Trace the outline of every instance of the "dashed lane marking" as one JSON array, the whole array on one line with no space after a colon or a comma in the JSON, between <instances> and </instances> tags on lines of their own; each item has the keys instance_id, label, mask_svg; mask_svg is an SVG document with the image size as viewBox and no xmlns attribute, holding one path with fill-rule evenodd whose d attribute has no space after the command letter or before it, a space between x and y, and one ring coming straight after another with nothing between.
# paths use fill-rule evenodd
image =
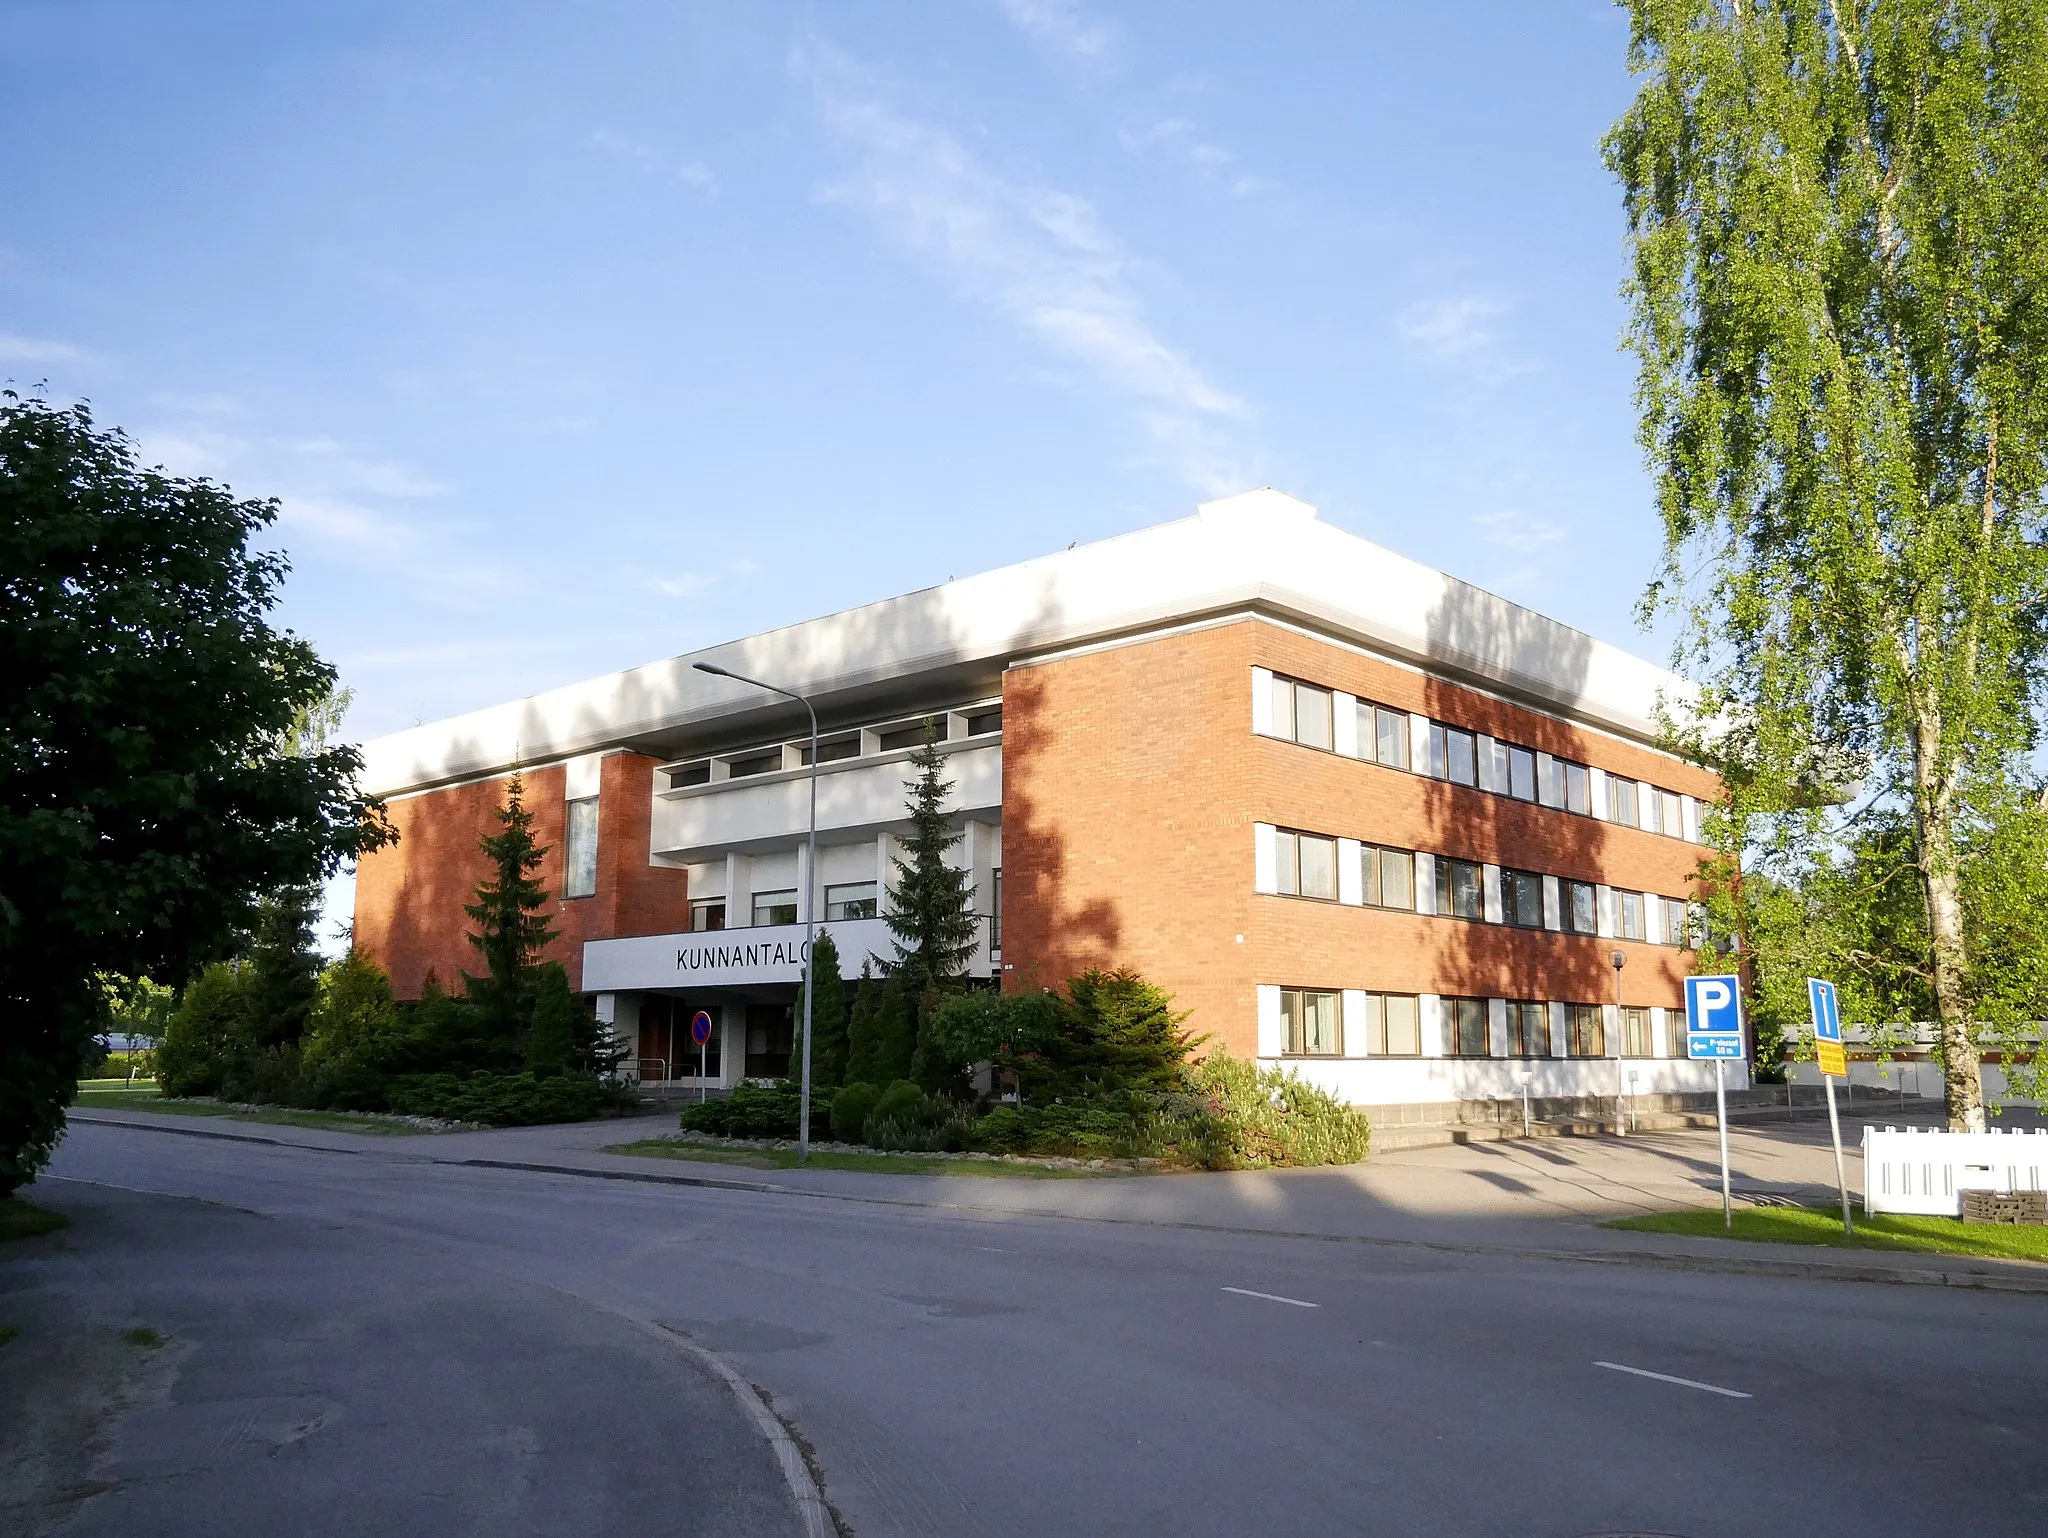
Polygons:
<instances>
[{"instance_id":1,"label":"dashed lane marking","mask_svg":"<svg viewBox=\"0 0 2048 1538\"><path fill-rule=\"evenodd\" d=\"M1736 1399L1749 1399L1754 1397L1748 1393L1695 1380L1608 1361L1596 1361L1593 1365L1600 1368L1700 1390Z\"/></svg>"},{"instance_id":2,"label":"dashed lane marking","mask_svg":"<svg viewBox=\"0 0 2048 1538\"><path fill-rule=\"evenodd\" d=\"M1225 1286L1220 1289L1227 1293L1303 1308L1319 1308L1320 1304L1274 1294L1236 1287Z\"/></svg>"}]
</instances>

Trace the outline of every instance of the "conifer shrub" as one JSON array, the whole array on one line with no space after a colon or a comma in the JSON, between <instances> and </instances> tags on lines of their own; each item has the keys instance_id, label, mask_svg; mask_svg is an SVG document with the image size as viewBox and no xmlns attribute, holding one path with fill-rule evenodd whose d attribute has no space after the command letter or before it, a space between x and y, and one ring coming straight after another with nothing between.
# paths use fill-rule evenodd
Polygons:
<instances>
[{"instance_id":1,"label":"conifer shrub","mask_svg":"<svg viewBox=\"0 0 2048 1538\"><path fill-rule=\"evenodd\" d=\"M900 1083L885 1090L866 1120L865 1141L879 1149L891 1151L963 1151L968 1147L975 1123L973 1112L958 1100L926 1093L911 1083Z\"/></svg>"},{"instance_id":2,"label":"conifer shrub","mask_svg":"<svg viewBox=\"0 0 2048 1538\"><path fill-rule=\"evenodd\" d=\"M863 1141L867 1119L882 1091L874 1084L861 1082L849 1084L838 1092L831 1102L830 1123L833 1137L842 1142L855 1143Z\"/></svg>"},{"instance_id":3,"label":"conifer shrub","mask_svg":"<svg viewBox=\"0 0 2048 1538\"><path fill-rule=\"evenodd\" d=\"M388 1106L397 1113L498 1126L529 1125L587 1120L618 1104L618 1091L590 1076L560 1074L540 1080L530 1073L502 1074L479 1071L465 1077L447 1073L401 1075L388 1080Z\"/></svg>"},{"instance_id":4,"label":"conifer shrub","mask_svg":"<svg viewBox=\"0 0 2048 1538\"><path fill-rule=\"evenodd\" d=\"M168 1022L159 1051L159 1083L163 1094L173 1096L198 1096L218 1093L227 1070L231 1048L240 1030L245 1007L243 981L237 971L224 963L207 967L185 991L184 997Z\"/></svg>"},{"instance_id":5,"label":"conifer shrub","mask_svg":"<svg viewBox=\"0 0 2048 1538\"><path fill-rule=\"evenodd\" d=\"M1202 1153L1198 1161L1204 1168L1255 1168L1356 1163L1369 1152L1370 1124L1363 1114L1288 1070L1264 1067L1217 1052L1203 1061L1197 1073L1197 1090L1208 1104L1199 1117L1210 1125L1190 1129L1192 1148Z\"/></svg>"}]
</instances>

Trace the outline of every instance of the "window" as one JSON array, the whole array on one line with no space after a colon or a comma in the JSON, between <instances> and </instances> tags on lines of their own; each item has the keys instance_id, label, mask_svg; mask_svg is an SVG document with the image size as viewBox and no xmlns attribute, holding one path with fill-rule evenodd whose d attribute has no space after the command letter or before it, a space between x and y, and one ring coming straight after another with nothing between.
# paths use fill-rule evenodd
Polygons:
<instances>
[{"instance_id":1,"label":"window","mask_svg":"<svg viewBox=\"0 0 2048 1538\"><path fill-rule=\"evenodd\" d=\"M1409 911L1414 909L1414 876L1413 855L1405 851L1366 846L1363 851L1364 879L1364 902L1370 905Z\"/></svg>"},{"instance_id":2,"label":"window","mask_svg":"<svg viewBox=\"0 0 2048 1538\"><path fill-rule=\"evenodd\" d=\"M1501 877L1503 912L1505 923L1527 928L1542 928L1544 924L1543 903L1543 881L1540 875L1528 872L1504 870Z\"/></svg>"},{"instance_id":3,"label":"window","mask_svg":"<svg viewBox=\"0 0 2048 1538\"><path fill-rule=\"evenodd\" d=\"M1334 745L1331 691L1275 675L1272 681L1273 734L1316 749L1331 750Z\"/></svg>"},{"instance_id":4,"label":"window","mask_svg":"<svg viewBox=\"0 0 2048 1538\"><path fill-rule=\"evenodd\" d=\"M1488 786L1496 791L1505 791L1509 781L1508 746L1496 739L1487 738L1482 741L1480 748L1482 759L1479 780L1482 786Z\"/></svg>"},{"instance_id":5,"label":"window","mask_svg":"<svg viewBox=\"0 0 2048 1538\"><path fill-rule=\"evenodd\" d=\"M570 898L593 896L596 890L598 827L598 800L594 796L565 803L564 896Z\"/></svg>"},{"instance_id":6,"label":"window","mask_svg":"<svg viewBox=\"0 0 2048 1538\"><path fill-rule=\"evenodd\" d=\"M1407 713L1361 703L1361 740L1373 743L1375 759L1381 765L1405 770L1409 767L1410 745L1410 722ZM1370 719L1371 733L1367 735L1368 715Z\"/></svg>"},{"instance_id":7,"label":"window","mask_svg":"<svg viewBox=\"0 0 2048 1538\"><path fill-rule=\"evenodd\" d=\"M818 746L818 761L820 765L854 758L860 755L860 738L858 733L835 738L821 739ZM797 750L799 762L807 766L810 762L810 744L806 742L799 745Z\"/></svg>"},{"instance_id":8,"label":"window","mask_svg":"<svg viewBox=\"0 0 2048 1538\"><path fill-rule=\"evenodd\" d=\"M1469 919L1484 919L1482 866L1473 862L1438 857L1435 862L1438 914Z\"/></svg>"},{"instance_id":9,"label":"window","mask_svg":"<svg viewBox=\"0 0 2048 1538\"><path fill-rule=\"evenodd\" d=\"M1610 776L1608 780L1610 821L1627 826L1639 826L1637 782Z\"/></svg>"},{"instance_id":10,"label":"window","mask_svg":"<svg viewBox=\"0 0 2048 1538\"><path fill-rule=\"evenodd\" d=\"M1573 1004L1568 1006L1569 1056L1583 1058L1605 1057L1604 1026L1601 1006L1597 1004Z\"/></svg>"},{"instance_id":11,"label":"window","mask_svg":"<svg viewBox=\"0 0 2048 1538\"><path fill-rule=\"evenodd\" d=\"M1684 822L1682 799L1677 793L1661 790L1655 793L1659 812L1657 829L1667 835L1676 838L1686 837Z\"/></svg>"},{"instance_id":12,"label":"window","mask_svg":"<svg viewBox=\"0 0 2048 1538\"><path fill-rule=\"evenodd\" d=\"M1336 991L1283 988L1280 993L1287 1054L1298 1056L1339 1056L1342 1052L1339 1024L1340 996Z\"/></svg>"},{"instance_id":13,"label":"window","mask_svg":"<svg viewBox=\"0 0 2048 1538\"><path fill-rule=\"evenodd\" d=\"M825 907L824 916L827 921L875 918L878 912L877 883L869 882L827 885L825 889Z\"/></svg>"},{"instance_id":14,"label":"window","mask_svg":"<svg viewBox=\"0 0 2048 1538\"><path fill-rule=\"evenodd\" d=\"M941 717L934 717L885 729L878 732L878 747L880 751L892 751L923 746L929 728L937 742L946 740L946 721Z\"/></svg>"},{"instance_id":15,"label":"window","mask_svg":"<svg viewBox=\"0 0 2048 1538\"><path fill-rule=\"evenodd\" d=\"M1552 758L1542 765L1540 777L1540 800L1546 805L1562 807L1565 803L1565 774L1566 766L1563 761Z\"/></svg>"},{"instance_id":16,"label":"window","mask_svg":"<svg viewBox=\"0 0 2048 1538\"><path fill-rule=\"evenodd\" d=\"M690 907L690 929L694 932L722 930L726 927L726 900L722 897L692 900Z\"/></svg>"},{"instance_id":17,"label":"window","mask_svg":"<svg viewBox=\"0 0 2048 1538\"><path fill-rule=\"evenodd\" d=\"M1619 938L1639 941L1645 939L1645 900L1643 894L1630 892L1616 892L1616 925Z\"/></svg>"},{"instance_id":18,"label":"window","mask_svg":"<svg viewBox=\"0 0 2048 1538\"><path fill-rule=\"evenodd\" d=\"M795 924L798 920L797 895L794 889L754 893L752 900L752 925L757 926Z\"/></svg>"},{"instance_id":19,"label":"window","mask_svg":"<svg viewBox=\"0 0 2048 1538\"><path fill-rule=\"evenodd\" d=\"M1486 1000L1471 998L1444 998L1442 1004L1445 1033L1446 1055L1462 1057L1490 1057L1488 1010Z\"/></svg>"},{"instance_id":20,"label":"window","mask_svg":"<svg viewBox=\"0 0 2048 1538\"><path fill-rule=\"evenodd\" d=\"M1619 1010L1623 1057L1646 1058L1653 1056L1654 1045L1650 1013L1647 1008L1626 1007Z\"/></svg>"},{"instance_id":21,"label":"window","mask_svg":"<svg viewBox=\"0 0 2048 1538\"><path fill-rule=\"evenodd\" d=\"M1277 856L1277 889L1280 893L1334 901L1337 897L1336 839L1282 830L1276 834Z\"/></svg>"},{"instance_id":22,"label":"window","mask_svg":"<svg viewBox=\"0 0 2048 1538\"><path fill-rule=\"evenodd\" d=\"M999 866L992 870L993 906L991 916L991 950L999 954L1002 946L1002 916L1003 912L1002 893L1003 872Z\"/></svg>"},{"instance_id":23,"label":"window","mask_svg":"<svg viewBox=\"0 0 2048 1538\"><path fill-rule=\"evenodd\" d=\"M1566 932L1584 935L1592 935L1598 932L1597 889L1592 883L1566 880L1561 882L1561 915L1562 927Z\"/></svg>"},{"instance_id":24,"label":"window","mask_svg":"<svg viewBox=\"0 0 2048 1538\"><path fill-rule=\"evenodd\" d=\"M734 779L778 771L783 767L783 751L779 748L730 760L728 766L728 777Z\"/></svg>"},{"instance_id":25,"label":"window","mask_svg":"<svg viewBox=\"0 0 2048 1538\"><path fill-rule=\"evenodd\" d=\"M989 735L1000 732L1002 724L1002 712L1000 706L971 713L966 718L966 735L971 736Z\"/></svg>"},{"instance_id":26,"label":"window","mask_svg":"<svg viewBox=\"0 0 2048 1538\"><path fill-rule=\"evenodd\" d=\"M1537 1001L1511 1001L1507 1003L1508 1048L1510 1056L1521 1058L1540 1058L1550 1056L1548 1004Z\"/></svg>"},{"instance_id":27,"label":"window","mask_svg":"<svg viewBox=\"0 0 2048 1538\"><path fill-rule=\"evenodd\" d=\"M1507 787L1510 795L1520 800L1531 801L1537 800L1536 775L1536 756L1532 750L1510 745L1507 750L1508 768Z\"/></svg>"},{"instance_id":28,"label":"window","mask_svg":"<svg viewBox=\"0 0 2048 1538\"><path fill-rule=\"evenodd\" d=\"M1430 727L1430 775L1464 785L1476 785L1476 741L1471 732L1433 722Z\"/></svg>"},{"instance_id":29,"label":"window","mask_svg":"<svg viewBox=\"0 0 2048 1538\"><path fill-rule=\"evenodd\" d=\"M1366 993L1364 997L1365 1020L1356 1027L1364 1032L1367 1054L1379 1056L1419 1056L1421 1050L1419 1016L1419 999L1413 995Z\"/></svg>"},{"instance_id":30,"label":"window","mask_svg":"<svg viewBox=\"0 0 2048 1538\"><path fill-rule=\"evenodd\" d=\"M1653 898L1663 906L1663 937L1666 944L1682 948L1693 948L1692 915L1690 905L1683 900L1663 898Z\"/></svg>"},{"instance_id":31,"label":"window","mask_svg":"<svg viewBox=\"0 0 2048 1538\"><path fill-rule=\"evenodd\" d=\"M1564 804L1568 810L1584 815L1590 814L1591 808L1590 783L1590 771L1586 766L1567 762L1564 766Z\"/></svg>"},{"instance_id":32,"label":"window","mask_svg":"<svg viewBox=\"0 0 2048 1538\"><path fill-rule=\"evenodd\" d=\"M669 773L670 788L674 789L707 784L710 783L712 766L709 761L685 765Z\"/></svg>"}]
</instances>

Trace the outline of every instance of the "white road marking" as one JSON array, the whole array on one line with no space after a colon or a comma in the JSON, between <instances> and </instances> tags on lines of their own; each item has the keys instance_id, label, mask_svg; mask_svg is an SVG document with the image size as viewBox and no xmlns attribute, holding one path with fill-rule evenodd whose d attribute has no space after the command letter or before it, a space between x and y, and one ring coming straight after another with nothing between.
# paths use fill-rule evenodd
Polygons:
<instances>
[{"instance_id":1,"label":"white road marking","mask_svg":"<svg viewBox=\"0 0 2048 1538\"><path fill-rule=\"evenodd\" d=\"M1690 1379L1607 1361L1597 1361L1593 1364L1597 1367L1700 1390L1736 1399L1752 1399L1751 1394Z\"/></svg>"},{"instance_id":2,"label":"white road marking","mask_svg":"<svg viewBox=\"0 0 2048 1538\"><path fill-rule=\"evenodd\" d=\"M1228 1293L1304 1308L1319 1308L1320 1304L1264 1292L1234 1287L1226 1286L1220 1289Z\"/></svg>"}]
</instances>

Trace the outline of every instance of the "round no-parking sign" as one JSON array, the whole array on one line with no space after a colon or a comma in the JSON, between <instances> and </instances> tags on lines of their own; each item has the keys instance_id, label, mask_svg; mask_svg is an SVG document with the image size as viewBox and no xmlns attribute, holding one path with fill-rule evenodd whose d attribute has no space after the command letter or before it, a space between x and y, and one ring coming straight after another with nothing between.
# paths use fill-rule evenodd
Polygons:
<instances>
[{"instance_id":1,"label":"round no-parking sign","mask_svg":"<svg viewBox=\"0 0 2048 1538\"><path fill-rule=\"evenodd\" d=\"M690 1024L690 1032L693 1042L700 1046L707 1044L712 1034L712 1021L707 1011L700 1010L693 1015Z\"/></svg>"}]
</instances>

